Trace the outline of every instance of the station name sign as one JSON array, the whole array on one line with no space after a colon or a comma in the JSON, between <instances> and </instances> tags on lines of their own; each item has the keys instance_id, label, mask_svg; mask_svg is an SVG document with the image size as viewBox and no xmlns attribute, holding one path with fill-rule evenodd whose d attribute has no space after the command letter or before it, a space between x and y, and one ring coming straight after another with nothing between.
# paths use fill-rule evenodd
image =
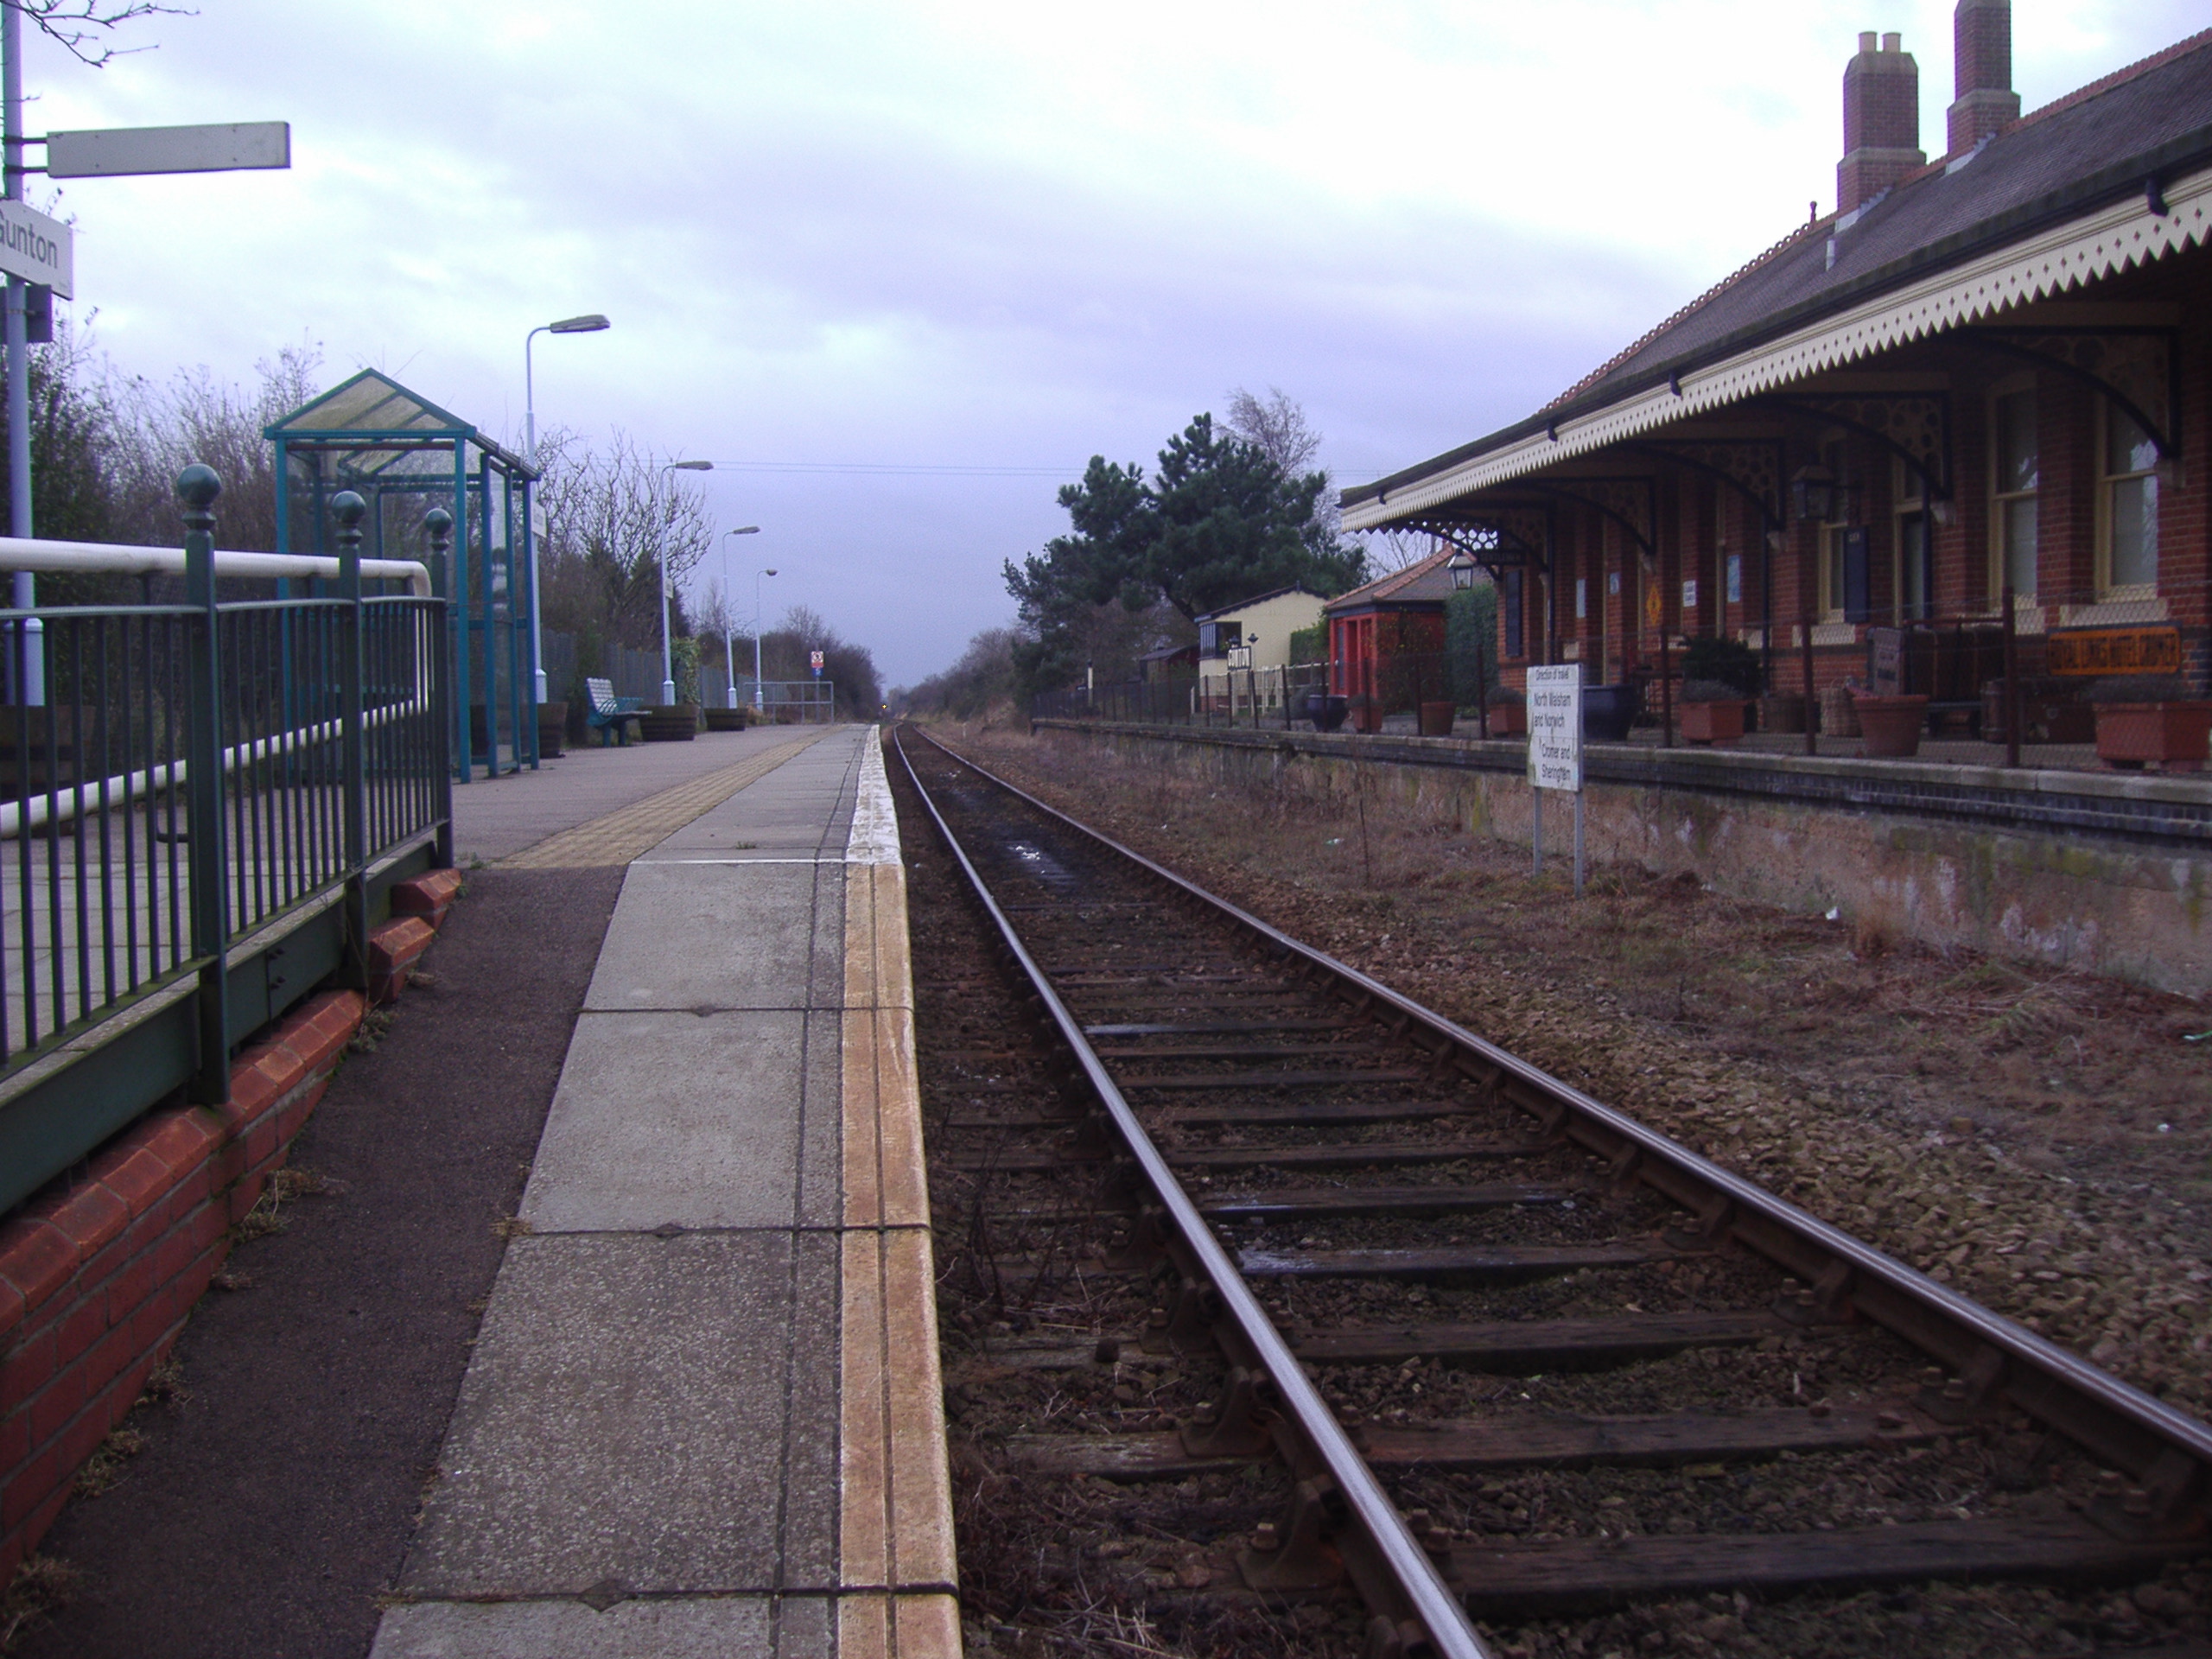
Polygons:
<instances>
[{"instance_id":1,"label":"station name sign","mask_svg":"<svg viewBox=\"0 0 2212 1659\"><path fill-rule=\"evenodd\" d=\"M72 227L14 199L0 199L0 271L50 289L65 299L73 296L73 255Z\"/></svg>"},{"instance_id":2,"label":"station name sign","mask_svg":"<svg viewBox=\"0 0 2212 1659\"><path fill-rule=\"evenodd\" d=\"M1581 664L1530 667L1527 675L1526 704L1529 734L1529 779L1533 787L1579 793L1583 789Z\"/></svg>"}]
</instances>

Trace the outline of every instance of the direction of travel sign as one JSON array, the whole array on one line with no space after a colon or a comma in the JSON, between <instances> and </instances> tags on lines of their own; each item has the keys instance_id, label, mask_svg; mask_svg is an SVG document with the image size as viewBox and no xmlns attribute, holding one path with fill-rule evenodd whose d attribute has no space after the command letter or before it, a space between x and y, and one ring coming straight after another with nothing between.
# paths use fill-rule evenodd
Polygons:
<instances>
[{"instance_id":1,"label":"direction of travel sign","mask_svg":"<svg viewBox=\"0 0 2212 1659\"><path fill-rule=\"evenodd\" d=\"M73 233L69 226L15 199L0 199L0 271L50 289L65 299L73 296Z\"/></svg>"},{"instance_id":2,"label":"direction of travel sign","mask_svg":"<svg viewBox=\"0 0 2212 1659\"><path fill-rule=\"evenodd\" d=\"M1529 779L1534 787L1579 792L1582 787L1581 664L1530 667L1527 676L1527 715L1529 738Z\"/></svg>"}]
</instances>

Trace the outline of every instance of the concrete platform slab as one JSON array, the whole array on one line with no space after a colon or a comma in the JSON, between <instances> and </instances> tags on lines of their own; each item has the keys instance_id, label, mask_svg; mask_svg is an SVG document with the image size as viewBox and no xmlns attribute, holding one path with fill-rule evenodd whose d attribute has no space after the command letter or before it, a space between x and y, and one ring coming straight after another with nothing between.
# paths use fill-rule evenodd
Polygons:
<instances>
[{"instance_id":1,"label":"concrete platform slab","mask_svg":"<svg viewBox=\"0 0 2212 1659\"><path fill-rule=\"evenodd\" d=\"M818 963L842 965L844 874L842 863L734 865L639 862L630 866L586 1001L588 1010L802 1008L820 1003L813 979Z\"/></svg>"},{"instance_id":2,"label":"concrete platform slab","mask_svg":"<svg viewBox=\"0 0 2212 1659\"><path fill-rule=\"evenodd\" d=\"M839 1103L842 1033L837 1014L792 1010L731 1013L587 1013L579 1020L519 1213L537 1232L647 1230L669 1224L690 1229L835 1226L840 1210Z\"/></svg>"},{"instance_id":3,"label":"concrete platform slab","mask_svg":"<svg viewBox=\"0 0 2212 1659\"><path fill-rule=\"evenodd\" d=\"M770 1231L720 1235L522 1236L510 1245L401 1588L423 1599L577 1595L600 1586L631 1593L762 1592L834 1585L837 1440L834 1402L839 1263L835 1236Z\"/></svg>"}]
</instances>

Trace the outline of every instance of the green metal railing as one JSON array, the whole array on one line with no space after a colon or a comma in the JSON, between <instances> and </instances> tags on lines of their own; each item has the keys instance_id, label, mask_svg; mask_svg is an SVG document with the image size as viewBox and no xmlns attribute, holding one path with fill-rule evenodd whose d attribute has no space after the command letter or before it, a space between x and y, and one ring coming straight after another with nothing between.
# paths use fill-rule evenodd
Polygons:
<instances>
[{"instance_id":1,"label":"green metal railing","mask_svg":"<svg viewBox=\"0 0 2212 1659\"><path fill-rule=\"evenodd\" d=\"M183 553L0 540L0 568L24 568L182 574L182 601L0 611L10 707L0 708L0 1208L16 1202L167 1094L213 1103L226 1098L232 1046L322 981L361 984L378 884L399 868L450 863L451 733L446 601L432 595L423 563L360 557L362 499L347 492L332 499L336 558L218 553L213 545L215 474L194 466L177 481L186 527ZM275 582L276 597L225 597L220 588L241 577ZM445 522L430 524L432 560L442 556Z\"/></svg>"}]
</instances>

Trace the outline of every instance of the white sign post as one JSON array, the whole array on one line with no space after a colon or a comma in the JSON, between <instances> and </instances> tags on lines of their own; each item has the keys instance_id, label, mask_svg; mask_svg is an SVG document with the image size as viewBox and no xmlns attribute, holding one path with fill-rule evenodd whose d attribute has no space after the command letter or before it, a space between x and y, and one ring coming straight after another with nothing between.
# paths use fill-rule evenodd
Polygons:
<instances>
[{"instance_id":1,"label":"white sign post","mask_svg":"<svg viewBox=\"0 0 2212 1659\"><path fill-rule=\"evenodd\" d=\"M1575 664L1530 667L1527 679L1527 711L1529 732L1529 777L1533 793L1532 841L1535 874L1541 874L1542 855L1541 803L1547 789L1572 792L1574 804L1574 892L1580 898L1584 882L1583 785L1581 666Z\"/></svg>"}]
</instances>

